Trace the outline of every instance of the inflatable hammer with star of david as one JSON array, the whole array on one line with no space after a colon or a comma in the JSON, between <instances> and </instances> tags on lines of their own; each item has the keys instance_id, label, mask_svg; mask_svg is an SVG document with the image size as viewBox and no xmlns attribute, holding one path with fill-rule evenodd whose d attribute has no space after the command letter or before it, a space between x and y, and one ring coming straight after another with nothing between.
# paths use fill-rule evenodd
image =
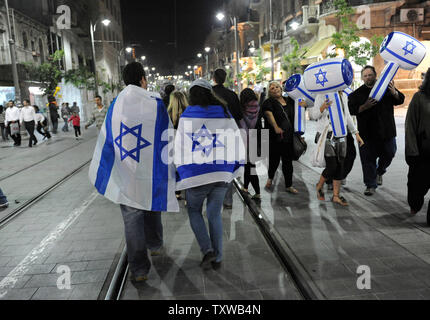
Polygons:
<instances>
[{"instance_id":1,"label":"inflatable hammer with star of david","mask_svg":"<svg viewBox=\"0 0 430 320\"><path fill-rule=\"evenodd\" d=\"M353 80L353 71L351 63L347 59L341 58L330 58L312 64L306 68L303 75L305 87L312 94L324 94L326 99L332 102L329 108L328 108L334 136L339 138L347 136L347 128L342 106L342 98L338 92L343 90L347 95L350 91L349 87Z\"/></svg>"},{"instance_id":2,"label":"inflatable hammer with star of david","mask_svg":"<svg viewBox=\"0 0 430 320\"><path fill-rule=\"evenodd\" d=\"M401 32L395 31L388 34L383 41L380 48L380 54L386 63L386 64L377 81L371 91L369 97L379 101L382 99L387 89L389 84L396 74L399 68L407 70L415 69L423 60L426 54L426 49L423 44L411 36Z\"/></svg>"}]
</instances>

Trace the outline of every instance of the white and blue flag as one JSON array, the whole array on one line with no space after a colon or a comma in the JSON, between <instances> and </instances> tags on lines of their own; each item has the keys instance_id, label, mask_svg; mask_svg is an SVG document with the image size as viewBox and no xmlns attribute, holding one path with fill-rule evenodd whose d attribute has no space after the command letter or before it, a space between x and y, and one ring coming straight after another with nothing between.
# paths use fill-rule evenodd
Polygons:
<instances>
[{"instance_id":1,"label":"white and blue flag","mask_svg":"<svg viewBox=\"0 0 430 320\"><path fill-rule=\"evenodd\" d=\"M165 137L165 131L173 128L166 109L158 94L149 92L142 88L129 84L118 96L110 106L100 133L89 170L89 176L91 183L95 186L99 193L115 203L122 204L139 209L151 211L180 211L175 195L175 168L173 164L162 158L163 149L167 149L168 141L163 141Z\"/></svg>"},{"instance_id":2,"label":"white and blue flag","mask_svg":"<svg viewBox=\"0 0 430 320\"><path fill-rule=\"evenodd\" d=\"M230 182L235 178L243 174L243 168L246 158L245 145L240 131L235 121L232 117L226 118L224 110L221 106L210 106L206 107L196 106L188 106L181 116L176 134L175 141L174 159L177 169L177 181L176 190L182 190L217 182Z\"/></svg>"}]
</instances>

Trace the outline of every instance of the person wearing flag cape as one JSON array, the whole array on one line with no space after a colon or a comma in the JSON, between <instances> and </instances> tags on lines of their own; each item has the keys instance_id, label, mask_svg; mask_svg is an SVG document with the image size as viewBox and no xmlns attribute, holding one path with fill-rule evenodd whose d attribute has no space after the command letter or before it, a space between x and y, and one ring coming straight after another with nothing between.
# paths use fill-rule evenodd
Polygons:
<instances>
[{"instance_id":1,"label":"person wearing flag cape","mask_svg":"<svg viewBox=\"0 0 430 320\"><path fill-rule=\"evenodd\" d=\"M178 130L175 137L174 161L177 167L177 190L186 190L187 208L191 227L199 244L203 257L200 266L204 269L212 268L217 269L221 266L222 256L222 238L223 231L221 214L224 198L229 185L234 178L242 175L246 156L244 143L238 126L225 105L220 99L214 96L210 83L203 79L198 79L191 84L189 97L190 105L186 108L179 121ZM203 201L207 199L207 215L209 227L209 235L202 214Z\"/></svg>"},{"instance_id":2,"label":"person wearing flag cape","mask_svg":"<svg viewBox=\"0 0 430 320\"><path fill-rule=\"evenodd\" d=\"M120 205L125 227L125 234L129 267L135 281L145 281L151 266L147 251L149 249L152 255L158 255L163 245L163 230L160 211L179 212L179 206L175 196L175 165L164 158L168 144L168 138L164 133L173 127L164 104L158 94L147 91L147 84L145 72L142 65L136 61L125 66L123 73L123 78L126 88L121 91L109 108L98 138L89 172L90 181L103 196L115 203Z\"/></svg>"}]
</instances>

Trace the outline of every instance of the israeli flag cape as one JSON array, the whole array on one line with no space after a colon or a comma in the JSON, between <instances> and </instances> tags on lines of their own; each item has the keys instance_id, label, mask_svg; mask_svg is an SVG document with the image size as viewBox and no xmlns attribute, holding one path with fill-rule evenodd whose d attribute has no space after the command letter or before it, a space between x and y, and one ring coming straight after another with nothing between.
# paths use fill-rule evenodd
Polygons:
<instances>
[{"instance_id":1,"label":"israeli flag cape","mask_svg":"<svg viewBox=\"0 0 430 320\"><path fill-rule=\"evenodd\" d=\"M89 177L91 182L101 194L114 203L127 205L134 208L151 211L165 211L178 212L179 208L175 195L175 166L166 159L162 159L163 149L167 148L168 142L163 133L166 129L174 129L166 109L158 94L149 92L142 88L129 84L118 96L110 106L97 141L89 171Z\"/></svg>"},{"instance_id":2,"label":"israeli flag cape","mask_svg":"<svg viewBox=\"0 0 430 320\"><path fill-rule=\"evenodd\" d=\"M235 121L231 116L227 119L222 106L210 106L206 107L198 106L188 106L181 116L176 134L175 141L174 159L177 169L177 179L176 190L182 190L217 182L230 182L235 178L243 174L243 169L246 159L245 145L243 140L244 136L239 129Z\"/></svg>"}]
</instances>

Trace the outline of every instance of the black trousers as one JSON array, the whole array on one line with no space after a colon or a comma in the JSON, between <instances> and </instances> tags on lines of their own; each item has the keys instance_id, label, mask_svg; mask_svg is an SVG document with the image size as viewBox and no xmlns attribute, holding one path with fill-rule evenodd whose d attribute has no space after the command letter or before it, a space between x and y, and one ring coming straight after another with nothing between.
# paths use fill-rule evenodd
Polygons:
<instances>
[{"instance_id":1,"label":"black trousers","mask_svg":"<svg viewBox=\"0 0 430 320\"><path fill-rule=\"evenodd\" d=\"M73 126L75 131L75 137L78 137L78 133L80 137L81 134L80 127L80 126Z\"/></svg>"},{"instance_id":2,"label":"black trousers","mask_svg":"<svg viewBox=\"0 0 430 320\"><path fill-rule=\"evenodd\" d=\"M292 149L292 144L291 146L280 143L271 139L269 146L269 164L268 175L269 179L273 179L279 165L279 163L282 159L282 170L284 177L285 181L285 185L287 188L292 186L293 167L292 162L292 157L290 156Z\"/></svg>"},{"instance_id":3,"label":"black trousers","mask_svg":"<svg viewBox=\"0 0 430 320\"><path fill-rule=\"evenodd\" d=\"M30 136L29 139L29 147L32 147L33 142L35 144L38 142L37 139L34 134L35 125L35 121L30 121L28 122L24 122L24 125L26 129Z\"/></svg>"},{"instance_id":4,"label":"black trousers","mask_svg":"<svg viewBox=\"0 0 430 320\"><path fill-rule=\"evenodd\" d=\"M53 128L52 132L55 134L57 133L58 125L58 118L56 117L55 119L51 117L52 126Z\"/></svg>"},{"instance_id":5,"label":"black trousers","mask_svg":"<svg viewBox=\"0 0 430 320\"><path fill-rule=\"evenodd\" d=\"M424 198L430 188L430 163L429 159L418 158L417 160L409 164L408 181L407 185L408 187L408 203L411 209L416 212L420 211L424 203Z\"/></svg>"},{"instance_id":6,"label":"black trousers","mask_svg":"<svg viewBox=\"0 0 430 320\"><path fill-rule=\"evenodd\" d=\"M344 175L344 166L345 158L331 157L327 157L326 155L325 159L326 163L326 168L323 170L322 175L327 181L337 180L341 180Z\"/></svg>"},{"instance_id":7,"label":"black trousers","mask_svg":"<svg viewBox=\"0 0 430 320\"><path fill-rule=\"evenodd\" d=\"M20 146L21 144L21 136L19 132L16 134L15 135L11 135L10 124L11 123L8 123L8 127L7 127L9 134L12 138L14 142L15 147L16 146ZM14 121L17 122L18 122L18 126L20 127L19 125L19 121Z\"/></svg>"},{"instance_id":8,"label":"black trousers","mask_svg":"<svg viewBox=\"0 0 430 320\"><path fill-rule=\"evenodd\" d=\"M4 141L8 140L7 139L7 131L5 127L5 124L4 123L0 123L0 129L3 142Z\"/></svg>"},{"instance_id":9,"label":"black trousers","mask_svg":"<svg viewBox=\"0 0 430 320\"><path fill-rule=\"evenodd\" d=\"M255 171L254 174L251 174L251 169L255 169L256 168L255 164L247 163L244 167L244 188L247 190L250 182L256 193L256 194L260 194L260 191L259 180L258 176Z\"/></svg>"},{"instance_id":10,"label":"black trousers","mask_svg":"<svg viewBox=\"0 0 430 320\"><path fill-rule=\"evenodd\" d=\"M45 119L42 123L41 125L39 122L38 122L36 130L37 130L38 133L42 135L49 139L50 137L51 139L51 136L49 132L49 130L43 131L42 130L44 127L47 128L47 120Z\"/></svg>"},{"instance_id":11,"label":"black trousers","mask_svg":"<svg viewBox=\"0 0 430 320\"><path fill-rule=\"evenodd\" d=\"M352 170L355 159L357 154L353 136L352 135L351 133L348 133L347 137L347 143L346 156L343 165L343 172L342 177L340 180L346 179L346 178ZM325 183L330 184L332 183L332 179L328 179Z\"/></svg>"}]
</instances>

